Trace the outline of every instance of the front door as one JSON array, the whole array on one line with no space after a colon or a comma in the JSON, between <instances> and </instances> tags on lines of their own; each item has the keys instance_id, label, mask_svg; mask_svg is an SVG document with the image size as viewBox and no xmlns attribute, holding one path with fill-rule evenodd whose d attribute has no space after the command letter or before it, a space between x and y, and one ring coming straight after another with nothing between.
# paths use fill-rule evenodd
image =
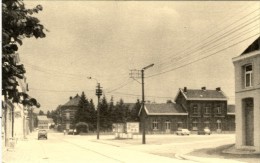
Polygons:
<instances>
[{"instance_id":1,"label":"front door","mask_svg":"<svg viewBox=\"0 0 260 163\"><path fill-rule=\"evenodd\" d=\"M254 113L253 100L251 97L250 99L246 99L245 102L245 106L244 110L245 109L244 113L245 121L245 145L248 146L253 146L254 144Z\"/></svg>"},{"instance_id":2,"label":"front door","mask_svg":"<svg viewBox=\"0 0 260 163\"><path fill-rule=\"evenodd\" d=\"M170 121L168 120L166 120L165 125L166 133L170 133Z\"/></svg>"}]
</instances>

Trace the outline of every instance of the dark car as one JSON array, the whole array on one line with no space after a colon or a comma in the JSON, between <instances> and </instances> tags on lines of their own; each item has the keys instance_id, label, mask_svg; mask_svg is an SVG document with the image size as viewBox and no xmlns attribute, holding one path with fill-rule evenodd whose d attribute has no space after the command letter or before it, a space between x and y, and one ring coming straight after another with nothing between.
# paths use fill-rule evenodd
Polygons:
<instances>
[{"instance_id":1,"label":"dark car","mask_svg":"<svg viewBox=\"0 0 260 163\"><path fill-rule=\"evenodd\" d=\"M45 130L39 130L38 133L38 141L40 138L44 138L47 139L47 131Z\"/></svg>"},{"instance_id":2,"label":"dark car","mask_svg":"<svg viewBox=\"0 0 260 163\"><path fill-rule=\"evenodd\" d=\"M210 129L206 128L204 130L200 130L198 131L198 135L210 135L211 133Z\"/></svg>"}]
</instances>

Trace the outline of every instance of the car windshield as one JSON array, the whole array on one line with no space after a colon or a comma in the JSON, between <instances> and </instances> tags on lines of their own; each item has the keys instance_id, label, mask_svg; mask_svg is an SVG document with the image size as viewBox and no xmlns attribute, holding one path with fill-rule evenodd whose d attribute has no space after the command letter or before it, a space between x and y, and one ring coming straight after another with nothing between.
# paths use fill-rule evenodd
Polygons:
<instances>
[{"instance_id":1,"label":"car windshield","mask_svg":"<svg viewBox=\"0 0 260 163\"><path fill-rule=\"evenodd\" d=\"M39 133L46 133L48 131L44 130L39 130Z\"/></svg>"}]
</instances>

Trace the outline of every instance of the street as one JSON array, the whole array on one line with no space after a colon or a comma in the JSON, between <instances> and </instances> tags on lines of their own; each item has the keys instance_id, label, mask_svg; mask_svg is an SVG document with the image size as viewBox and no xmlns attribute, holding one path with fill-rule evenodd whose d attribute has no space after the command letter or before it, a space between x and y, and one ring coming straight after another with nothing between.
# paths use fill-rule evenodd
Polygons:
<instances>
[{"instance_id":1,"label":"street","mask_svg":"<svg viewBox=\"0 0 260 163\"><path fill-rule=\"evenodd\" d=\"M14 151L7 151L3 153L3 162L15 162L19 163L24 162L84 162L141 162L145 161L154 162L161 162L159 161L168 162L183 162L183 160L179 160L171 158L159 156L138 151L119 147L102 143L94 142L95 136L82 136L64 135L61 133L54 133L50 131L48 134L48 140L43 139L39 140L37 138L37 132L32 133L29 137L27 141L19 141ZM189 160L184 162L190 162Z\"/></svg>"},{"instance_id":2,"label":"street","mask_svg":"<svg viewBox=\"0 0 260 163\"><path fill-rule=\"evenodd\" d=\"M57 133L51 130L48 132L48 140L43 139L39 140L37 138L37 132L31 133L26 141L19 141L14 151L6 151L3 155L3 162L18 162L16 163L25 162L92 162L165 162L193 162L191 161L182 159L180 156L194 150L194 149L219 146L222 144L227 144L234 143L234 135L230 134L226 134L205 136L192 135L188 136L164 135L147 135L147 144L141 144L142 135L135 135L134 139L130 139L118 140L114 139L114 135L100 135L100 140L96 140L96 135L63 135L63 133ZM226 160L229 162L233 160ZM221 159L222 163L223 159Z\"/></svg>"}]
</instances>

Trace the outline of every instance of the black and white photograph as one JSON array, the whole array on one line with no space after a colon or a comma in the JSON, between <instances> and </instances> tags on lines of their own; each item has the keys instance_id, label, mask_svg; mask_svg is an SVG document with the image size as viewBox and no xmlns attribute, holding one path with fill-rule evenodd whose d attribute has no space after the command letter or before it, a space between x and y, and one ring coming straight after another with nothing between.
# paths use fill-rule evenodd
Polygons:
<instances>
[{"instance_id":1,"label":"black and white photograph","mask_svg":"<svg viewBox=\"0 0 260 163\"><path fill-rule=\"evenodd\" d=\"M1 162L7 163L154 163L260 163L260 1L165 1L93 0L2 0L1 17L2 68L1 79L2 92L1 119Z\"/></svg>"}]
</instances>

